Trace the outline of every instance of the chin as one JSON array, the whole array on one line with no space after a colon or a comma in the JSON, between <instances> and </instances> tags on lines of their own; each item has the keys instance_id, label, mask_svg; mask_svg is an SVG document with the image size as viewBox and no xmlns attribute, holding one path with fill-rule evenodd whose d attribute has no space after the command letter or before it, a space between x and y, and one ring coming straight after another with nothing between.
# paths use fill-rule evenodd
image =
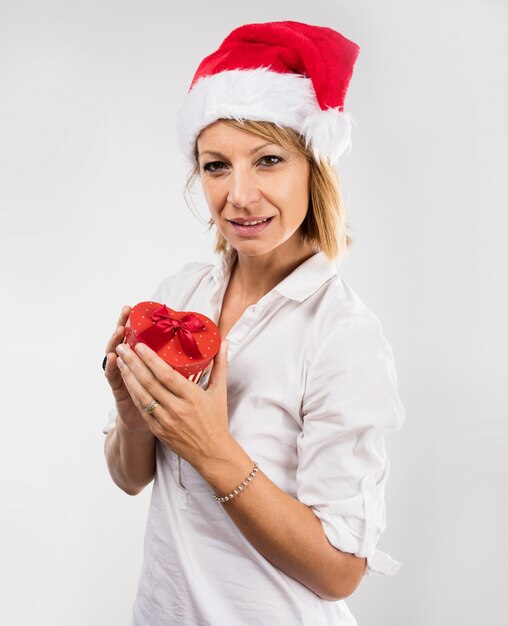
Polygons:
<instances>
[{"instance_id":1,"label":"chin","mask_svg":"<svg viewBox=\"0 0 508 626\"><path fill-rule=\"evenodd\" d=\"M280 244L274 245L270 245L263 242L243 242L244 244L233 246L237 251L247 256L260 256L268 254L273 252L277 250L280 246Z\"/></svg>"}]
</instances>

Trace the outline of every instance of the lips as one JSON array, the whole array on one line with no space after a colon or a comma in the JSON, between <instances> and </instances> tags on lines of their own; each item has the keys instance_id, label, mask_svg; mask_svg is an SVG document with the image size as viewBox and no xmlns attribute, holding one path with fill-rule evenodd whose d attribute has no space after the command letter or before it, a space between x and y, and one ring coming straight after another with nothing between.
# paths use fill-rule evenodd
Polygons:
<instances>
[{"instance_id":1,"label":"lips","mask_svg":"<svg viewBox=\"0 0 508 626\"><path fill-rule=\"evenodd\" d=\"M266 220L253 225L242 224L238 224L231 220L228 220L231 225L231 227L235 232L241 236L250 237L248 236L256 235L261 232L268 228L272 221L273 217L268 218L261 218ZM248 220L249 222L255 220Z\"/></svg>"},{"instance_id":2,"label":"lips","mask_svg":"<svg viewBox=\"0 0 508 626\"><path fill-rule=\"evenodd\" d=\"M260 217L254 216L256 217L242 218L228 219L227 221L233 222L234 223L243 224L247 222L253 222L265 220L270 218L274 216L258 216Z\"/></svg>"}]
</instances>

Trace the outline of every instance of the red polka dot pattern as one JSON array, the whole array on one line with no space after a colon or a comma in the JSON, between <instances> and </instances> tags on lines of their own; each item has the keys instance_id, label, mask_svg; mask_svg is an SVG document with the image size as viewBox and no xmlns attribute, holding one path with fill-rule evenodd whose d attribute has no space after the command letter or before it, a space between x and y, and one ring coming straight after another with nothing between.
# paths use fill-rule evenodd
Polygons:
<instances>
[{"instance_id":1,"label":"red polka dot pattern","mask_svg":"<svg viewBox=\"0 0 508 626\"><path fill-rule=\"evenodd\" d=\"M198 360L188 355L183 351L178 338L178 333L175 333L171 339L157 351L158 355L174 369L190 380L197 383L212 366L213 359L219 350L221 342L219 329L211 319L197 312L191 311L175 311L167 307L170 315L179 320L190 313L194 313L203 323L206 329L192 333L195 340L204 359ZM151 301L137 303L131 311L125 327L125 336L124 340L132 349L138 343L137 334L154 325L150 316L153 311L164 305L160 303Z\"/></svg>"}]
</instances>

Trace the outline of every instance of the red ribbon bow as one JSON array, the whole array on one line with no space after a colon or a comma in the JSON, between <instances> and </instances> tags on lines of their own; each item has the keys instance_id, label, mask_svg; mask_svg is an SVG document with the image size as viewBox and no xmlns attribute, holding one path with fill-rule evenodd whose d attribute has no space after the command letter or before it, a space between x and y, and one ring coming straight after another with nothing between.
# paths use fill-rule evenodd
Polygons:
<instances>
[{"instance_id":1,"label":"red ribbon bow","mask_svg":"<svg viewBox=\"0 0 508 626\"><path fill-rule=\"evenodd\" d=\"M187 355L197 359L202 359L203 357L193 336L192 333L202 330L207 330L202 321L194 314L190 313L186 315L180 320L171 315L166 305L162 305L161 307L153 311L150 316L155 324L137 335L138 340L148 345L156 352L172 338L176 333L183 350Z\"/></svg>"}]
</instances>

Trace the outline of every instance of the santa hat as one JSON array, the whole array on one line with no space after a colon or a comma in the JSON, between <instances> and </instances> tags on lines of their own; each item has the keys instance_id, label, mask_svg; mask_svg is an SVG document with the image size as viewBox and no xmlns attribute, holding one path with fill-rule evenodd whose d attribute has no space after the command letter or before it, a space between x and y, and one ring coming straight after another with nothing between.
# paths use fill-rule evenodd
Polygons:
<instances>
[{"instance_id":1,"label":"santa hat","mask_svg":"<svg viewBox=\"0 0 508 626\"><path fill-rule=\"evenodd\" d=\"M290 127L302 135L317 160L328 157L333 163L351 149L351 115L343 110L345 97L360 47L331 28L292 21L273 22L248 24L235 28L224 40L217 50L204 58L196 71L177 118L178 144L192 167L195 163L194 154L195 141L202 129L220 118L257 120L273 122L280 126Z\"/></svg>"}]
</instances>

